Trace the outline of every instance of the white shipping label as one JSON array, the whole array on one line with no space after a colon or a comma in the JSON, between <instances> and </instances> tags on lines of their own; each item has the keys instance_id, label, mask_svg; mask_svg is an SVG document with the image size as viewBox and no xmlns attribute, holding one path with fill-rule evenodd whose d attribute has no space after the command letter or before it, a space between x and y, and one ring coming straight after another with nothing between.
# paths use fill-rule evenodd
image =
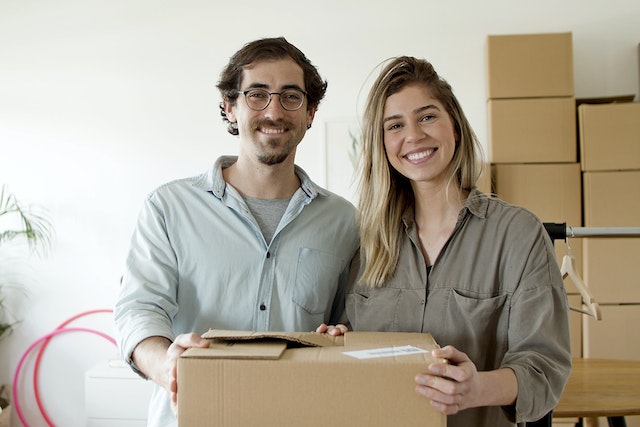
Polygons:
<instances>
[{"instance_id":1,"label":"white shipping label","mask_svg":"<svg viewBox=\"0 0 640 427\"><path fill-rule=\"evenodd\" d=\"M363 350L343 352L343 354L360 359L368 359L399 356L423 353L428 353L429 351L414 346L406 345L407 346L379 348Z\"/></svg>"}]
</instances>

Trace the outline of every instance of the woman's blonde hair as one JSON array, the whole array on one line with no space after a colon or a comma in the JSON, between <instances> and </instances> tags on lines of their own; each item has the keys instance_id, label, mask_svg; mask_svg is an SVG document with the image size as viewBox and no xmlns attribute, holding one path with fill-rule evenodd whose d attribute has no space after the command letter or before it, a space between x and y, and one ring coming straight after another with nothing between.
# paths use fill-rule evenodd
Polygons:
<instances>
[{"instance_id":1,"label":"woman's blonde hair","mask_svg":"<svg viewBox=\"0 0 640 427\"><path fill-rule=\"evenodd\" d=\"M480 175L482 166L480 145L450 85L439 76L431 64L425 60L402 56L389 59L370 90L366 103L362 124L362 144L359 161L359 200L358 219L360 227L361 253L365 268L360 281L372 287L381 287L393 275L398 260L402 235L402 215L415 201L410 181L391 166L386 156L383 131L383 115L387 98L409 85L425 85L433 97L443 104L452 121L457 138L455 152L448 172L449 182L453 181L465 191L475 187Z\"/></svg>"}]
</instances>

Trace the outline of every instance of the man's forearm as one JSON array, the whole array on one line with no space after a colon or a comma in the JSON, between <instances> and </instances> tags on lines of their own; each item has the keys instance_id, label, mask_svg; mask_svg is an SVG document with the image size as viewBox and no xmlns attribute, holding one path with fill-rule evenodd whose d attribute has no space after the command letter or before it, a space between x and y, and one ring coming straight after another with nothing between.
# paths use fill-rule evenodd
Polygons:
<instances>
[{"instance_id":1,"label":"man's forearm","mask_svg":"<svg viewBox=\"0 0 640 427\"><path fill-rule=\"evenodd\" d=\"M154 336L141 341L135 348L132 354L132 360L135 365L143 374L156 383L164 386L163 381L165 375L163 371L163 366L167 356L167 350L171 344L170 340L164 337Z\"/></svg>"}]
</instances>

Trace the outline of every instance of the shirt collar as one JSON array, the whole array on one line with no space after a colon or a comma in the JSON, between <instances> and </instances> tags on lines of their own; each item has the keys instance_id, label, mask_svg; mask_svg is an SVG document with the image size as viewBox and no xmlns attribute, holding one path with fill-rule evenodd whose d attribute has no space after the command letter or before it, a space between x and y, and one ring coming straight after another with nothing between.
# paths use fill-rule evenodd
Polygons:
<instances>
[{"instance_id":1,"label":"shirt collar","mask_svg":"<svg viewBox=\"0 0 640 427\"><path fill-rule=\"evenodd\" d=\"M209 169L208 172L202 175L194 182L194 186L213 193L218 198L222 199L225 193L226 185L222 172L224 168L228 167L237 161L238 156L222 156L217 159L212 168ZM295 172L301 183L301 188L309 200L313 200L319 195L327 195L327 191L314 183L303 169L296 165Z\"/></svg>"},{"instance_id":2,"label":"shirt collar","mask_svg":"<svg viewBox=\"0 0 640 427\"><path fill-rule=\"evenodd\" d=\"M463 207L460 212L458 218L459 220L465 216L467 212L480 218L486 218L489 205L489 197L474 187L470 192ZM414 223L414 205L410 205L405 211L402 216L402 219L405 229L410 228Z\"/></svg>"}]
</instances>

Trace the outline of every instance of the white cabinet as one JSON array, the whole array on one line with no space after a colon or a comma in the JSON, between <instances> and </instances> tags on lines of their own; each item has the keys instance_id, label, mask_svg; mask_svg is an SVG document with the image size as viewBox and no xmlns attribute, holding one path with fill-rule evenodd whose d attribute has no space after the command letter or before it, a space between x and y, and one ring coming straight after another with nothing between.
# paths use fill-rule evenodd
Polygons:
<instances>
[{"instance_id":1,"label":"white cabinet","mask_svg":"<svg viewBox=\"0 0 640 427\"><path fill-rule=\"evenodd\" d=\"M134 373L122 360L107 360L96 365L85 373L85 392L87 427L146 427L148 405L152 390L153 382L144 380Z\"/></svg>"}]
</instances>

